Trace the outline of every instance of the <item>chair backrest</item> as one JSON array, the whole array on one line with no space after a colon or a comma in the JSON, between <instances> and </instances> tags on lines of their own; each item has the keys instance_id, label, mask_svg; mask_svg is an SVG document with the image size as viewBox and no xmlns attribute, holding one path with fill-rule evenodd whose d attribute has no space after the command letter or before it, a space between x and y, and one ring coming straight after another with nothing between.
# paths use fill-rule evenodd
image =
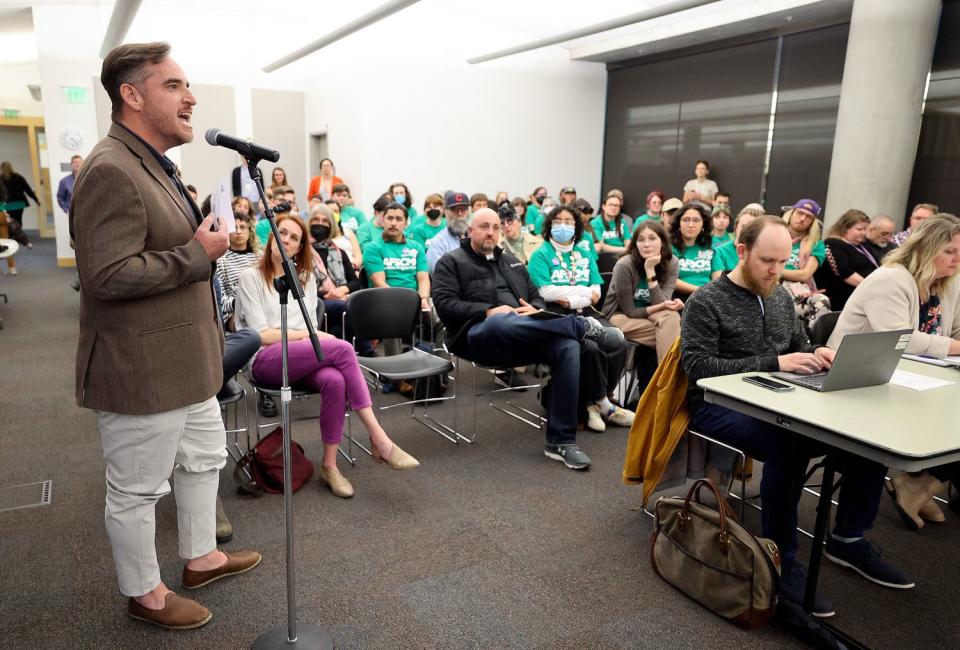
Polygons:
<instances>
[{"instance_id":1,"label":"chair backrest","mask_svg":"<svg viewBox=\"0 0 960 650\"><path fill-rule=\"evenodd\" d=\"M602 310L605 303L605 299L614 273L601 271L600 276L603 281L601 285L601 292L600 299L597 304L598 308Z\"/></svg>"},{"instance_id":2,"label":"chair backrest","mask_svg":"<svg viewBox=\"0 0 960 650\"><path fill-rule=\"evenodd\" d=\"M604 252L599 255L597 260L598 270L601 274L608 273L612 273L614 267L620 256L618 253Z\"/></svg>"},{"instance_id":3,"label":"chair backrest","mask_svg":"<svg viewBox=\"0 0 960 650\"><path fill-rule=\"evenodd\" d=\"M403 338L411 334L419 316L421 301L417 292L406 288L385 287L365 289L349 294L346 303L346 309L352 329L357 340L362 340Z\"/></svg>"},{"instance_id":4,"label":"chair backrest","mask_svg":"<svg viewBox=\"0 0 960 650\"><path fill-rule=\"evenodd\" d=\"M811 332L811 342L816 345L826 345L827 341L832 333L842 312L838 311L831 311L820 316L814 323Z\"/></svg>"}]
</instances>

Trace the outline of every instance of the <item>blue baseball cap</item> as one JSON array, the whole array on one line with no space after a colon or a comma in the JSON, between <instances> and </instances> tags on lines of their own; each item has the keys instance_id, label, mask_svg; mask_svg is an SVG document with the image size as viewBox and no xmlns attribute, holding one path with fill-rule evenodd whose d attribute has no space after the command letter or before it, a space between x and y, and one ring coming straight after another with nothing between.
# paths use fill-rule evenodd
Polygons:
<instances>
[{"instance_id":1,"label":"blue baseball cap","mask_svg":"<svg viewBox=\"0 0 960 650\"><path fill-rule=\"evenodd\" d=\"M792 209L801 209L811 213L816 217L820 217L821 211L821 207L815 200L804 198L796 202L792 207Z\"/></svg>"}]
</instances>

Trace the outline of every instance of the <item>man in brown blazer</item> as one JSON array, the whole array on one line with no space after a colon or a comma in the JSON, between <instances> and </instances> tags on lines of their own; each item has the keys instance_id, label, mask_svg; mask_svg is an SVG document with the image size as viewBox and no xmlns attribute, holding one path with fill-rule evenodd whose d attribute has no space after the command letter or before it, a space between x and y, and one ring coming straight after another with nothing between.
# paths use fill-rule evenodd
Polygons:
<instances>
[{"instance_id":1,"label":"man in brown blazer","mask_svg":"<svg viewBox=\"0 0 960 650\"><path fill-rule=\"evenodd\" d=\"M211 283L212 263L226 251L228 240L224 225L212 231L213 217L202 218L165 151L193 140L191 117L195 102L182 69L170 58L167 43L125 44L111 51L103 62L101 81L111 99L113 123L106 138L96 145L78 175L69 215L82 289L75 394L79 406L96 410L106 465L105 523L113 551L120 591L128 597L128 614L135 618L173 629L200 627L213 615L198 602L175 595L161 580L154 544L154 504L170 491L169 474L175 474L180 555L187 560L182 583L188 590L252 568L261 562L259 553L248 551L229 555L215 548L215 504L220 469L225 465L225 433L215 395L222 383L223 336Z\"/></svg>"}]
</instances>

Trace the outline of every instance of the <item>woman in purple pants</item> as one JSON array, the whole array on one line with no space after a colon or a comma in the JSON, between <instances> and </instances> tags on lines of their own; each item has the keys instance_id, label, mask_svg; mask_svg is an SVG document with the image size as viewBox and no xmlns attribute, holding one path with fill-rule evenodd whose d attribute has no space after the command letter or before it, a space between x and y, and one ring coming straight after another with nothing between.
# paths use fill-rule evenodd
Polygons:
<instances>
[{"instance_id":1,"label":"woman in purple pants","mask_svg":"<svg viewBox=\"0 0 960 650\"><path fill-rule=\"evenodd\" d=\"M336 496L348 498L354 494L353 487L336 467L338 445L341 440L347 404L354 410L369 433L374 458L396 469L412 469L420 463L390 440L374 415L368 388L358 365L356 354L349 343L322 332L317 332L324 359L318 362L309 338L307 327L298 308L294 305L288 309L288 374L290 383L303 386L321 394L320 429L324 450L319 476ZM252 375L257 382L278 386L282 383L279 297L271 281L282 274L280 253L271 234L260 262L242 273L238 282L236 311L238 326L255 330L260 334L262 345L252 362ZM278 231L287 254L295 263L304 290L306 307L314 324L318 298L307 228L297 215L288 214L277 216Z\"/></svg>"}]
</instances>

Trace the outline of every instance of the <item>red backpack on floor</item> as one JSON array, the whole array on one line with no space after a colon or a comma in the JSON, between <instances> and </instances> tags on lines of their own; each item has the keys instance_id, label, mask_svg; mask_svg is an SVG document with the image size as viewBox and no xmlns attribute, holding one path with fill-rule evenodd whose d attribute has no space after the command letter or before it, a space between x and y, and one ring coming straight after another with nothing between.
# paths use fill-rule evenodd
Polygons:
<instances>
[{"instance_id":1,"label":"red backpack on floor","mask_svg":"<svg viewBox=\"0 0 960 650\"><path fill-rule=\"evenodd\" d=\"M283 429L279 426L262 439L239 460L234 471L234 477L238 485L244 492L259 497L265 493L283 494ZM311 461L306 458L302 446L291 439L291 457L292 491L296 492L308 482L314 473L314 467ZM243 467L248 467L254 481L250 481L243 473Z\"/></svg>"}]
</instances>

